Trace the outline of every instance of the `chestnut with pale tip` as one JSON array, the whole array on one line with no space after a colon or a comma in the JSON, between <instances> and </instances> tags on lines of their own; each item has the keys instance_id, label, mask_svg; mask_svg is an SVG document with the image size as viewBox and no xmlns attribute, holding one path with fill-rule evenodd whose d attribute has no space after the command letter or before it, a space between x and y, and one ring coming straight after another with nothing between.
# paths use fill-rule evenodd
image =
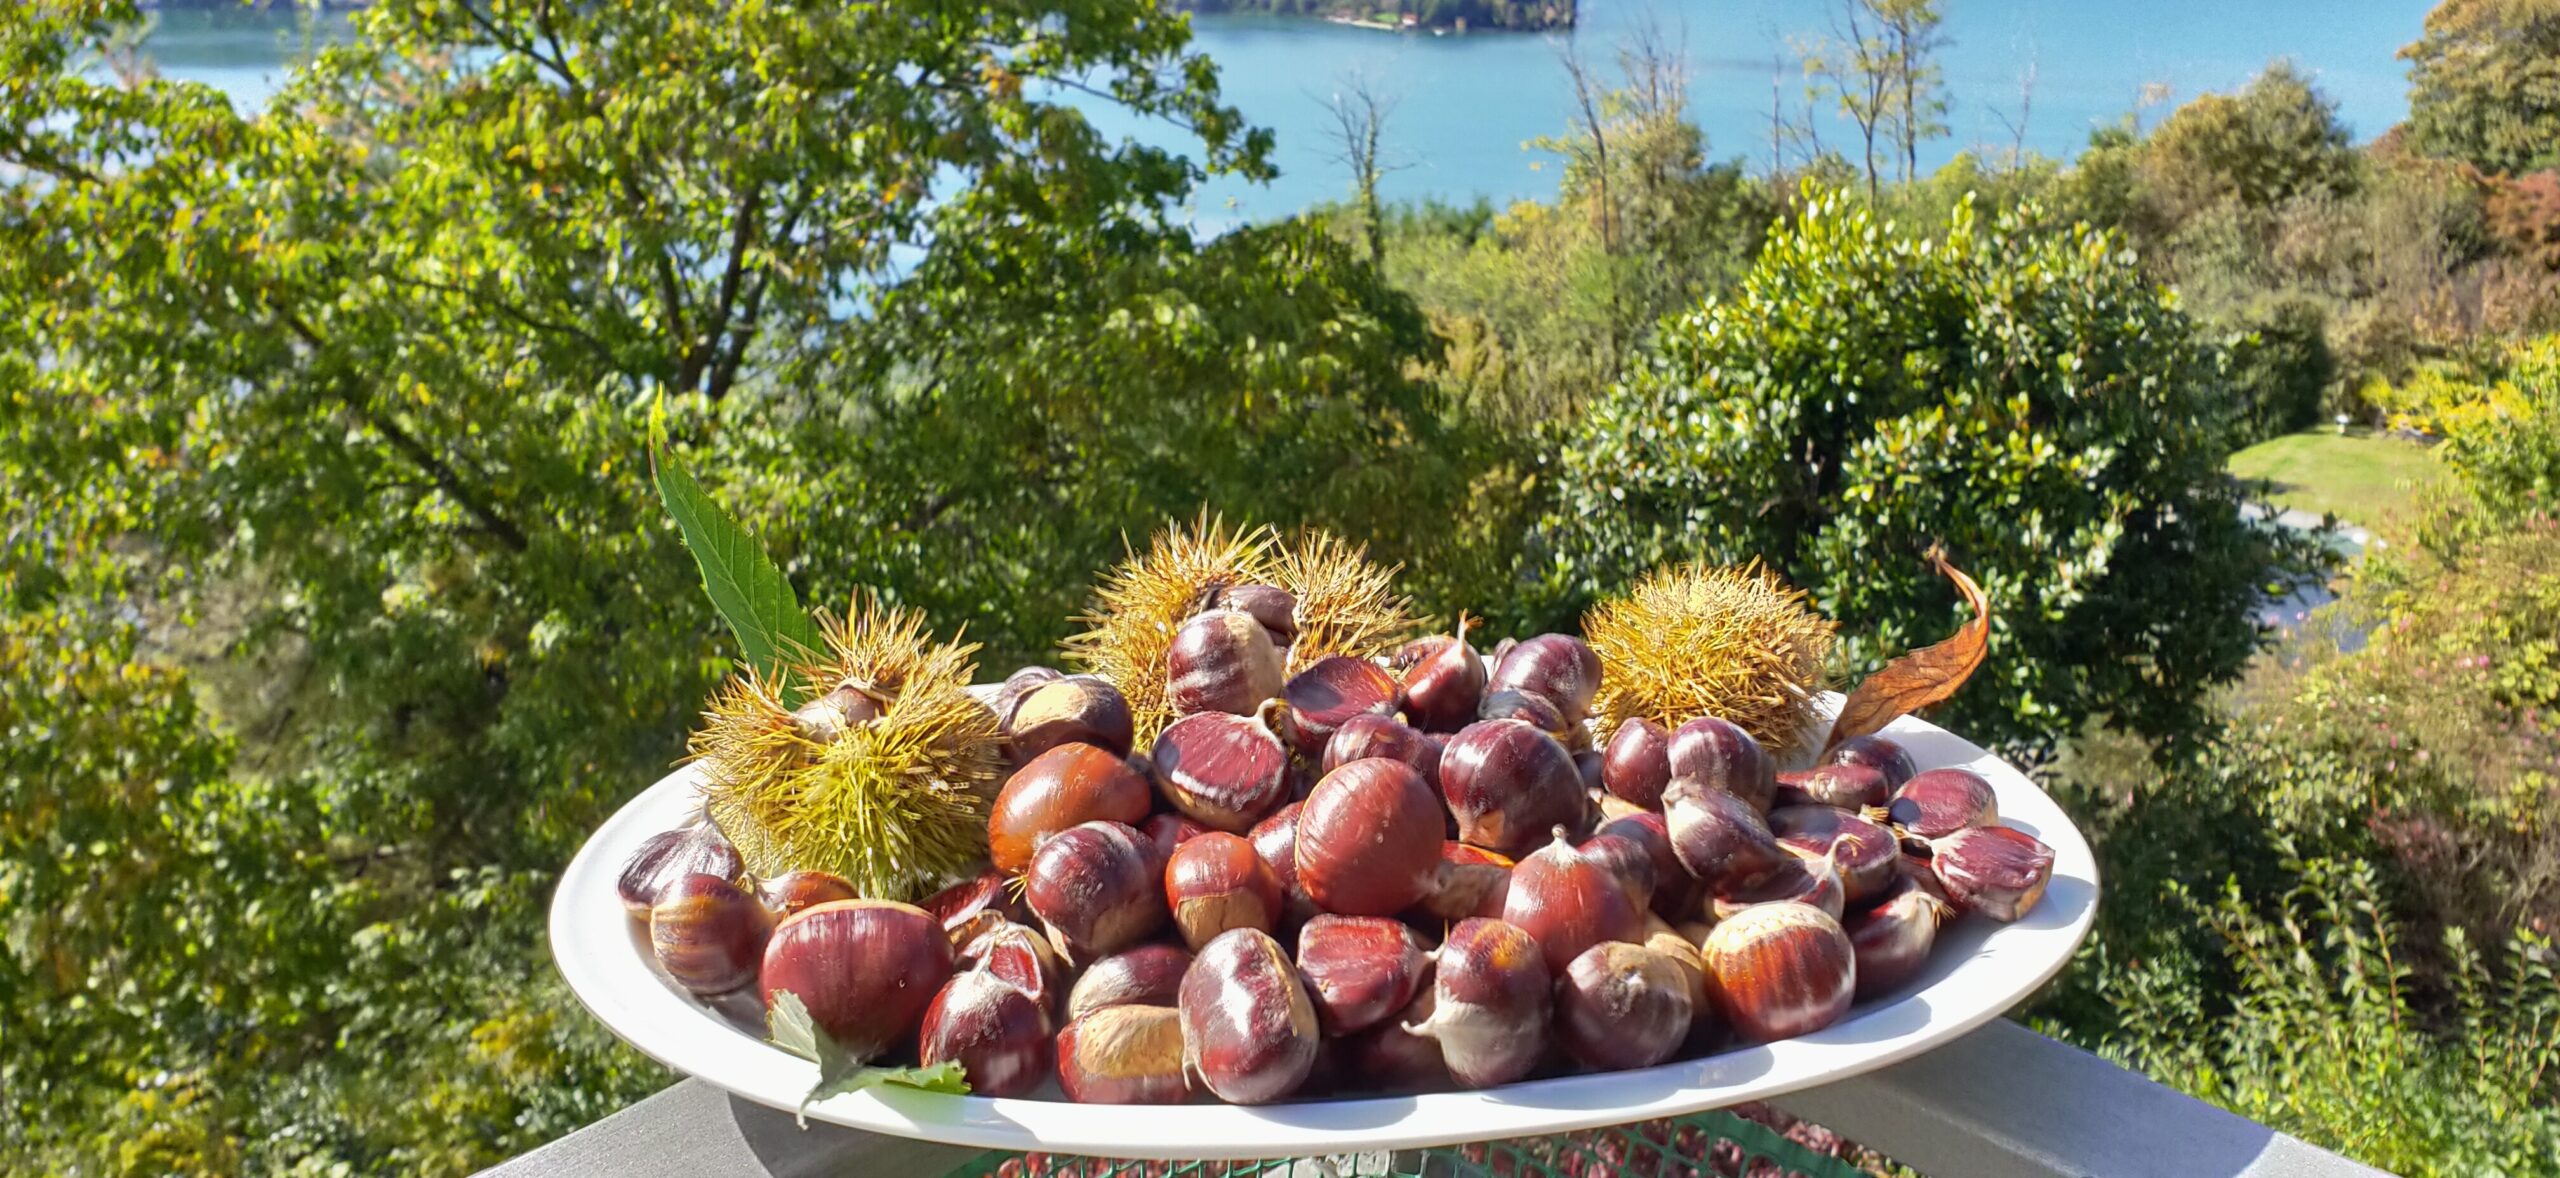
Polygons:
<instances>
[{"instance_id":1,"label":"chestnut with pale tip","mask_svg":"<svg viewBox=\"0 0 2560 1178\"><path fill-rule=\"evenodd\" d=\"M1437 1040L1407 1028L1427 1025L1434 1006L1434 991L1427 984L1418 990L1414 1000L1402 1011L1361 1032L1336 1040L1344 1071L1361 1089L1390 1093L1416 1093L1446 1090L1452 1082Z\"/></svg>"},{"instance_id":2,"label":"chestnut with pale tip","mask_svg":"<svg viewBox=\"0 0 2560 1178\"><path fill-rule=\"evenodd\" d=\"M1518 690L1506 690L1488 694L1480 705L1477 715L1477 721L1512 720L1526 724L1564 744L1574 726L1558 704L1536 693Z\"/></svg>"},{"instance_id":3,"label":"chestnut with pale tip","mask_svg":"<svg viewBox=\"0 0 2560 1178\"><path fill-rule=\"evenodd\" d=\"M1180 1104L1191 1098L1192 1085L1185 1057L1185 1035L1179 1010L1170 1006L1118 1005L1095 1010L1071 1021L1056 1039L1056 1064L1061 1090L1071 1102L1119 1104Z\"/></svg>"},{"instance_id":4,"label":"chestnut with pale tip","mask_svg":"<svg viewBox=\"0 0 2560 1178\"><path fill-rule=\"evenodd\" d=\"M1916 765L1907 750L1897 742L1879 735L1868 734L1849 738L1828 750L1823 757L1824 764L1871 767L1883 776L1888 791L1898 788L1917 774Z\"/></svg>"},{"instance_id":5,"label":"chestnut with pale tip","mask_svg":"<svg viewBox=\"0 0 2560 1178\"><path fill-rule=\"evenodd\" d=\"M698 995L716 995L740 989L754 982L771 924L770 914L758 899L729 880L707 873L688 873L663 889L650 914L649 931L653 950L668 975L687 990Z\"/></svg>"},{"instance_id":6,"label":"chestnut with pale tip","mask_svg":"<svg viewBox=\"0 0 2560 1178\"><path fill-rule=\"evenodd\" d=\"M1123 757L1131 751L1134 737L1134 719L1127 700L1111 682L1093 675L1074 675L1036 686L1019 698L1004 729L1016 760L1025 762L1057 746L1072 742L1097 746Z\"/></svg>"},{"instance_id":7,"label":"chestnut with pale tip","mask_svg":"<svg viewBox=\"0 0 2560 1178\"><path fill-rule=\"evenodd\" d=\"M1676 778L1665 794L1665 819L1673 850L1686 871L1711 887L1738 886L1779 867L1785 854L1760 814L1747 801L1695 778Z\"/></svg>"},{"instance_id":8,"label":"chestnut with pale tip","mask_svg":"<svg viewBox=\"0 0 2560 1178\"><path fill-rule=\"evenodd\" d=\"M1948 896L1961 911L1978 912L2002 922L2014 922L2035 906L2050 883L2056 857L2051 848L2027 833L2005 826L1969 827L1930 842L1929 865Z\"/></svg>"},{"instance_id":9,"label":"chestnut with pale tip","mask_svg":"<svg viewBox=\"0 0 2560 1178\"><path fill-rule=\"evenodd\" d=\"M1054 668L1040 665L1030 665L1021 668L1006 677L988 699L988 706L1002 730L1009 731L1013 713L1023 697L1039 687L1066 677L1065 673Z\"/></svg>"},{"instance_id":10,"label":"chestnut with pale tip","mask_svg":"<svg viewBox=\"0 0 2560 1178\"><path fill-rule=\"evenodd\" d=\"M705 874L732 881L742 878L746 870L741 856L718 831L706 822L679 829L660 832L646 838L617 875L617 892L627 913L635 919L645 920L669 886L688 875Z\"/></svg>"},{"instance_id":11,"label":"chestnut with pale tip","mask_svg":"<svg viewBox=\"0 0 2560 1178\"><path fill-rule=\"evenodd\" d=\"M1861 908L1883 897L1896 880L1900 846L1890 830L1859 815L1827 806L1812 805L1772 809L1767 818L1768 826L1781 845L1828 858L1838 870L1848 907Z\"/></svg>"},{"instance_id":12,"label":"chestnut with pale tip","mask_svg":"<svg viewBox=\"0 0 2560 1178\"><path fill-rule=\"evenodd\" d=\"M1042 922L1055 948L1072 962L1082 963L1141 942L1162 927L1168 918L1159 865L1154 861L1152 846L1129 825L1098 820L1067 829L1042 842L1025 874L1024 897L1032 912Z\"/></svg>"},{"instance_id":13,"label":"chestnut with pale tip","mask_svg":"<svg viewBox=\"0 0 2560 1178\"><path fill-rule=\"evenodd\" d=\"M1182 978L1193 962L1193 955L1181 946L1147 943L1096 960L1077 977L1067 997L1067 1016L1071 1022L1099 1009L1121 1005L1173 1006L1177 1001Z\"/></svg>"},{"instance_id":14,"label":"chestnut with pale tip","mask_svg":"<svg viewBox=\"0 0 2560 1178\"><path fill-rule=\"evenodd\" d=\"M1545 634L1519 642L1498 658L1489 676L1488 691L1497 692L1512 690L1532 692L1555 703L1568 723L1577 724L1585 716L1601 682L1602 668L1598 655L1582 639L1560 634Z\"/></svg>"},{"instance_id":15,"label":"chestnut with pale tip","mask_svg":"<svg viewBox=\"0 0 2560 1178\"><path fill-rule=\"evenodd\" d=\"M1558 983L1555 1014L1557 1035L1568 1054L1587 1067L1603 1071L1650 1067L1672 1057L1688 1037L1694 1011L1693 984L1679 962L1644 946L1621 941L1607 941L1591 946L1571 960Z\"/></svg>"},{"instance_id":16,"label":"chestnut with pale tip","mask_svg":"<svg viewBox=\"0 0 2560 1178\"><path fill-rule=\"evenodd\" d=\"M1677 929L1669 922L1657 916L1648 918L1643 945L1673 963L1691 989L1691 1026L1676 1054L1686 1057L1705 1054L1722 1034L1722 1027L1711 1005L1706 986L1705 967L1699 948L1707 931L1701 926L1695 938Z\"/></svg>"},{"instance_id":17,"label":"chestnut with pale tip","mask_svg":"<svg viewBox=\"0 0 2560 1178\"><path fill-rule=\"evenodd\" d=\"M803 1003L815 1023L856 1060L874 1060L914 1034L926 1005L954 973L953 948L939 921L919 907L890 901L859 899L818 905L779 922L766 944L759 977L760 995L769 1010L778 992L789 991Z\"/></svg>"},{"instance_id":18,"label":"chestnut with pale tip","mask_svg":"<svg viewBox=\"0 0 2560 1178\"><path fill-rule=\"evenodd\" d=\"M1612 795L1646 809L1660 809L1662 796L1672 777L1669 758L1670 734L1662 725L1640 716L1624 721L1608 741L1603 754L1601 770L1602 784Z\"/></svg>"},{"instance_id":19,"label":"chestnut with pale tip","mask_svg":"<svg viewBox=\"0 0 2560 1178\"><path fill-rule=\"evenodd\" d=\"M1846 891L1840 871L1828 855L1811 853L1796 847L1784 847L1788 853L1777 868L1751 879L1713 891L1707 910L1720 921L1745 908L1771 903L1792 902L1819 907L1837 920L1846 912Z\"/></svg>"},{"instance_id":20,"label":"chestnut with pale tip","mask_svg":"<svg viewBox=\"0 0 2560 1178\"><path fill-rule=\"evenodd\" d=\"M1320 1041L1315 1010L1287 954L1273 937L1256 929L1233 929L1217 937L1200 950L1182 983L1178 1004L1186 1064L1217 1097L1236 1104L1264 1104L1283 1099L1298 1089L1313 1069Z\"/></svg>"},{"instance_id":21,"label":"chestnut with pale tip","mask_svg":"<svg viewBox=\"0 0 2560 1178\"><path fill-rule=\"evenodd\" d=\"M1294 644L1297 633L1295 596L1280 587L1260 582L1227 586L1217 594L1214 603L1217 607L1240 611L1254 618L1264 629L1275 646L1284 651Z\"/></svg>"},{"instance_id":22,"label":"chestnut with pale tip","mask_svg":"<svg viewBox=\"0 0 2560 1178\"><path fill-rule=\"evenodd\" d=\"M1813 1033L1837 1021L1848 1012L1856 986L1854 949L1839 921L1821 908L1799 903L1771 903L1745 908L1718 922L1701 946L1711 1000L1724 1022L1748 1041L1765 1042Z\"/></svg>"},{"instance_id":23,"label":"chestnut with pale tip","mask_svg":"<svg viewBox=\"0 0 2560 1178\"><path fill-rule=\"evenodd\" d=\"M1766 813L1772 803L1776 789L1775 762L1756 739L1738 725L1717 717L1699 717L1681 725L1671 733L1666 756L1673 779L1692 779L1743 799L1755 810Z\"/></svg>"},{"instance_id":24,"label":"chestnut with pale tip","mask_svg":"<svg viewBox=\"0 0 2560 1178\"><path fill-rule=\"evenodd\" d=\"M1896 790L1886 807L1885 819L1907 837L1925 840L1941 839L1967 828L1996 826L1999 821L1996 792L1987 780L1967 768L1950 767L1927 770L1912 777Z\"/></svg>"},{"instance_id":25,"label":"chestnut with pale tip","mask_svg":"<svg viewBox=\"0 0 2560 1178\"><path fill-rule=\"evenodd\" d=\"M1178 845L1164 869L1164 891L1176 928L1195 952L1223 933L1240 927L1271 933L1281 917L1284 898L1279 881L1243 836L1214 832Z\"/></svg>"},{"instance_id":26,"label":"chestnut with pale tip","mask_svg":"<svg viewBox=\"0 0 2560 1178\"><path fill-rule=\"evenodd\" d=\"M1537 942L1525 932L1501 920L1477 918L1457 923L1434 954L1432 1000L1427 1016L1404 1023L1404 1030L1436 1041L1451 1077L1464 1088L1487 1088L1520 1080L1534 1069L1548 1047L1552 1010L1551 976Z\"/></svg>"},{"instance_id":27,"label":"chestnut with pale tip","mask_svg":"<svg viewBox=\"0 0 2560 1178\"><path fill-rule=\"evenodd\" d=\"M1598 850L1574 846L1563 827L1555 828L1550 843L1522 859L1513 872L1503 913L1504 920L1536 940L1550 972L1560 976L1574 959L1591 946L1606 941L1633 941L1642 936L1644 907L1633 898L1618 873L1610 847L1625 847L1629 855L1640 856L1642 852L1622 840L1611 839Z\"/></svg>"},{"instance_id":28,"label":"chestnut with pale tip","mask_svg":"<svg viewBox=\"0 0 2560 1178\"><path fill-rule=\"evenodd\" d=\"M1641 849L1651 867L1652 884L1648 897L1650 909L1671 921L1695 915L1705 886L1687 871L1672 846L1667 818L1662 813L1640 812L1603 821L1593 836L1621 839Z\"/></svg>"},{"instance_id":29,"label":"chestnut with pale tip","mask_svg":"<svg viewBox=\"0 0 2560 1178\"><path fill-rule=\"evenodd\" d=\"M1145 775L1127 759L1097 745L1062 744L1035 757L1010 776L996 798L987 826L991 858L997 870L1012 873L1024 870L1040 842L1070 827L1097 820L1134 824L1144 820L1152 808L1155 791Z\"/></svg>"},{"instance_id":30,"label":"chestnut with pale tip","mask_svg":"<svg viewBox=\"0 0 2560 1178\"><path fill-rule=\"evenodd\" d=\"M1432 920L1453 922L1471 917L1501 917L1516 864L1509 856L1454 841L1444 841L1433 886L1417 905L1418 912Z\"/></svg>"},{"instance_id":31,"label":"chestnut with pale tip","mask_svg":"<svg viewBox=\"0 0 2560 1178\"><path fill-rule=\"evenodd\" d=\"M1873 766L1860 764L1826 764L1804 770L1778 773L1772 810L1797 805L1818 805L1856 811L1882 806L1891 796L1886 774Z\"/></svg>"},{"instance_id":32,"label":"chestnut with pale tip","mask_svg":"<svg viewBox=\"0 0 2560 1178\"><path fill-rule=\"evenodd\" d=\"M1896 889L1875 907L1850 917L1845 926L1857 961L1856 998L1862 1001L1883 997L1896 992L1919 974L1933 946L1935 934L1954 909L1944 900L1906 878L1897 882Z\"/></svg>"},{"instance_id":33,"label":"chestnut with pale tip","mask_svg":"<svg viewBox=\"0 0 2560 1178\"><path fill-rule=\"evenodd\" d=\"M1401 702L1399 683L1387 670L1365 659L1337 655L1320 659L1288 680L1283 692L1287 719L1286 730L1291 744L1303 757L1320 758L1336 730L1357 716L1392 717Z\"/></svg>"},{"instance_id":34,"label":"chestnut with pale tip","mask_svg":"<svg viewBox=\"0 0 2560 1178\"><path fill-rule=\"evenodd\" d=\"M927 1067L954 1061L962 1067L972 1094L987 1097L1029 1096L1050 1075L1053 1039L1048 1010L1036 997L984 967L959 972L936 993L925 1011L919 1033L919 1059Z\"/></svg>"},{"instance_id":35,"label":"chestnut with pale tip","mask_svg":"<svg viewBox=\"0 0 2560 1178\"><path fill-rule=\"evenodd\" d=\"M1428 781L1436 781L1441 745L1426 734L1392 715L1362 714L1345 721L1325 745L1320 770L1328 773L1346 763L1370 757L1384 757L1410 764Z\"/></svg>"},{"instance_id":36,"label":"chestnut with pale tip","mask_svg":"<svg viewBox=\"0 0 2560 1178\"><path fill-rule=\"evenodd\" d=\"M1380 917L1350 917L1325 914L1311 919L1299 933L1296 965L1305 981L1323 1033L1328 1036L1350 1035L1376 1025L1409 1005L1428 974L1428 950L1417 933L1399 920Z\"/></svg>"},{"instance_id":37,"label":"chestnut with pale tip","mask_svg":"<svg viewBox=\"0 0 2560 1178\"><path fill-rule=\"evenodd\" d=\"M1462 615L1455 634L1418 639L1400 649L1392 665L1400 674L1407 712L1416 726L1427 732L1454 732L1475 720L1489 677L1483 660L1465 639L1466 621Z\"/></svg>"},{"instance_id":38,"label":"chestnut with pale tip","mask_svg":"<svg viewBox=\"0 0 2560 1178\"><path fill-rule=\"evenodd\" d=\"M1456 818L1459 840L1516 857L1536 848L1557 825L1574 826L1584 815L1588 802L1570 753L1546 733L1518 720L1485 720L1469 726L1450 739L1442 753L1439 780L1448 811Z\"/></svg>"},{"instance_id":39,"label":"chestnut with pale tip","mask_svg":"<svg viewBox=\"0 0 2560 1178\"><path fill-rule=\"evenodd\" d=\"M1318 910L1346 915L1393 916L1424 898L1437 879L1444 817L1430 789L1411 766L1380 757L1348 763L1325 776L1308 796L1299 815L1294 848L1297 882Z\"/></svg>"},{"instance_id":40,"label":"chestnut with pale tip","mask_svg":"<svg viewBox=\"0 0 2560 1178\"><path fill-rule=\"evenodd\" d=\"M1206 711L1177 719L1158 736L1150 752L1151 769L1158 791L1181 814L1215 830L1240 834L1285 801L1291 787L1289 753L1271 719L1272 713L1283 709L1275 702L1251 717Z\"/></svg>"},{"instance_id":41,"label":"chestnut with pale tip","mask_svg":"<svg viewBox=\"0 0 2560 1178\"><path fill-rule=\"evenodd\" d=\"M1212 609L1193 616L1178 628L1167 655L1168 701L1181 714L1215 711L1244 715L1254 713L1265 701L1279 696L1285 685L1283 660L1268 631L1251 615L1240 610Z\"/></svg>"},{"instance_id":42,"label":"chestnut with pale tip","mask_svg":"<svg viewBox=\"0 0 2560 1178\"><path fill-rule=\"evenodd\" d=\"M824 871L805 870L788 872L762 882L758 889L762 901L777 918L788 916L821 903L858 898L858 894L851 884L840 877Z\"/></svg>"}]
</instances>

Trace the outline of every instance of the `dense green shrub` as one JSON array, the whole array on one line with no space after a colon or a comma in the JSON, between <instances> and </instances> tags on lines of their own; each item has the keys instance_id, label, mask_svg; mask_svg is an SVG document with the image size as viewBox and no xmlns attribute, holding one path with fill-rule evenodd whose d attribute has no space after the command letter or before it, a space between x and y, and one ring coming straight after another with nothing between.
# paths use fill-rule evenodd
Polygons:
<instances>
[{"instance_id":1,"label":"dense green shrub","mask_svg":"<svg viewBox=\"0 0 2560 1178\"><path fill-rule=\"evenodd\" d=\"M2469 162L2485 171L2518 173L2560 165L2560 4L2549 0L2444 0L2427 15L2423 37L2400 53L2411 62L2409 134L2424 151Z\"/></svg>"},{"instance_id":2,"label":"dense green shrub","mask_svg":"<svg viewBox=\"0 0 2560 1178\"><path fill-rule=\"evenodd\" d=\"M2230 377L2239 442L2258 442L2300 429L2316 420L2337 369L2326 339L2327 315L2319 301L2296 298L2281 300L2241 320L2246 332L2230 344Z\"/></svg>"},{"instance_id":3,"label":"dense green shrub","mask_svg":"<svg viewBox=\"0 0 2560 1178\"><path fill-rule=\"evenodd\" d=\"M1964 731L1989 739L2049 744L2096 712L2162 736L2194 729L2206 687L2235 673L2257 645L2250 605L2257 587L2300 555L2236 519L2237 493L2219 473L2231 445L2227 380L2168 298L2140 274L2113 233L2083 229L2047 234L2022 228L2030 212L1983 224L1963 205L1937 238L1888 232L1849 200L1824 195L1771 241L1734 295L1664 322L1655 358L1591 408L1557 462L1562 501L1551 581L1567 603L1606 593L1657 562L1695 556L1730 562L1764 558L1843 625L1847 669L1854 673L1951 630L1962 613L1953 593L1918 557L1934 541L1983 584L1995 608L1991 665L1951 707Z\"/></svg>"}]
</instances>

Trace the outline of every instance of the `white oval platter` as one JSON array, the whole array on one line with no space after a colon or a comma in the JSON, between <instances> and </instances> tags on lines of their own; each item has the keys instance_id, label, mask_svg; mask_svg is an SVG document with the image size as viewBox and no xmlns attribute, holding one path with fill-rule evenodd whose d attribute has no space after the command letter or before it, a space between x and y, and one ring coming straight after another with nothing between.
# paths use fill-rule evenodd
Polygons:
<instances>
[{"instance_id":1,"label":"white oval platter","mask_svg":"<svg viewBox=\"0 0 2560 1178\"><path fill-rule=\"evenodd\" d=\"M1998 1017L2060 972L2093 924L2099 884L2091 849L2060 808L2025 776L1976 745L1908 716L1885 730L1924 768L1968 766L1995 785L2002 822L2042 838L2057 856L2052 883L2038 905L2012 925L1970 915L1943 928L1925 972L1899 994L1857 1007L1843 1021L1816 1034L1647 1069L1532 1081L1481 1091L1321 1100L1257 1107L1204 1103L1175 1106L1088 1105L1055 1100L964 1097L880 1087L812 1104L807 1117L887 1134L995 1149L1156 1158L1231 1159L1340 1154L1569 1131L1700 1111L1814 1087L1883 1067L1951 1041ZM619 868L643 838L682 824L698 803L699 780L687 769L661 780L623 807L595 833L568 866L552 904L549 937L566 981L592 1013L636 1048L670 1067L764 1105L794 1110L816 1079L816 1067L759 1039L751 1010L722 1013L682 993L657 967L643 926L626 916L615 889Z\"/></svg>"}]
</instances>

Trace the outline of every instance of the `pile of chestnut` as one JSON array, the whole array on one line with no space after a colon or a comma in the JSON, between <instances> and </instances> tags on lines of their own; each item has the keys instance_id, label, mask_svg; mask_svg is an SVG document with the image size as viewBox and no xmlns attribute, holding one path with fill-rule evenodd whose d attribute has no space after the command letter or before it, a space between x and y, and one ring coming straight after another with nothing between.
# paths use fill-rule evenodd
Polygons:
<instances>
[{"instance_id":1,"label":"pile of chestnut","mask_svg":"<svg viewBox=\"0 0 2560 1178\"><path fill-rule=\"evenodd\" d=\"M1334 656L1284 677L1287 611L1233 590L1175 634L1167 673L1177 717L1136 757L1129 705L1108 681L1030 667L991 694L1015 761L988 823L990 870L917 906L856 897L839 879L805 872L757 882L707 826L658 836L632 860L621 882L669 977L697 994L795 992L820 1026L857 1057L960 1061L979 1095L1027 1096L1053 1076L1067 1100L1090 1102L1267 1101L1338 1092L1481 1088L1576 1069L1627 1069L1815 1031L1914 978L1944 917L1968 910L2011 921L2036 903L2053 868L2050 849L1999 822L1992 787L1960 767L1918 772L1904 749L1877 736L1842 741L1810 769L1786 774L1743 728L1711 716L1670 727L1631 719L1595 749L1586 717L1603 669L1580 639L1548 634L1480 654L1459 635L1418 639L1384 662Z\"/></svg>"}]
</instances>

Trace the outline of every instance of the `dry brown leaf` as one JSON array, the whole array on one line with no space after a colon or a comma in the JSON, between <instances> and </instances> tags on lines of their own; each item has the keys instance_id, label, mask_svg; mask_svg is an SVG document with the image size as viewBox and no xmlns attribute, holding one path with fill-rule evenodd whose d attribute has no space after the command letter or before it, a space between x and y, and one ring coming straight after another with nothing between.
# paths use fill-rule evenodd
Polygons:
<instances>
[{"instance_id":1,"label":"dry brown leaf","mask_svg":"<svg viewBox=\"0 0 2560 1178\"><path fill-rule=\"evenodd\" d=\"M1951 579L1976 614L1952 637L1895 659L1859 684L1847 697L1835 722L1826 749L1857 736L1872 734L1902 716L1944 701L1957 692L1985 659L1991 612L1981 589L1971 578L1947 562L1942 550L1933 547L1927 556L1939 572Z\"/></svg>"}]
</instances>

